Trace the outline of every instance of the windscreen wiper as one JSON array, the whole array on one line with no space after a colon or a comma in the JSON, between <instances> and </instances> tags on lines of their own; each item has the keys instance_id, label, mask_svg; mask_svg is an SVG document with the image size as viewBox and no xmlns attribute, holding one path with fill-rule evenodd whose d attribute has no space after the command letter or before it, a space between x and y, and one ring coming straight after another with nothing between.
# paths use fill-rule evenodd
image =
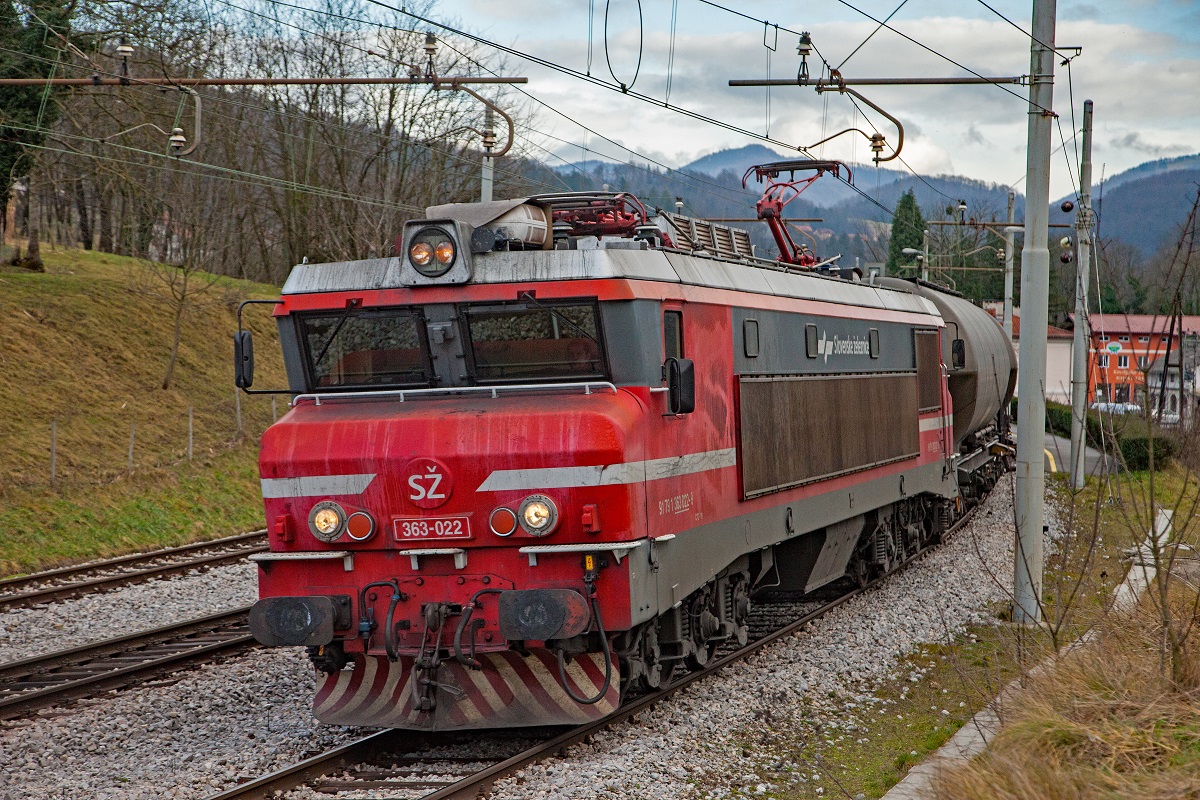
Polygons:
<instances>
[{"instance_id":1,"label":"windscreen wiper","mask_svg":"<svg viewBox=\"0 0 1200 800\"><path fill-rule=\"evenodd\" d=\"M538 308L547 311L594 342L599 345L598 339L576 323L552 307L540 303L530 292L524 291L518 298L527 300Z\"/></svg>"},{"instance_id":2,"label":"windscreen wiper","mask_svg":"<svg viewBox=\"0 0 1200 800\"><path fill-rule=\"evenodd\" d=\"M314 369L322 362L330 347L344 325L349 319L352 312L358 309L360 301L350 300L347 304L339 319L333 330L324 344L319 354L313 362Z\"/></svg>"}]
</instances>

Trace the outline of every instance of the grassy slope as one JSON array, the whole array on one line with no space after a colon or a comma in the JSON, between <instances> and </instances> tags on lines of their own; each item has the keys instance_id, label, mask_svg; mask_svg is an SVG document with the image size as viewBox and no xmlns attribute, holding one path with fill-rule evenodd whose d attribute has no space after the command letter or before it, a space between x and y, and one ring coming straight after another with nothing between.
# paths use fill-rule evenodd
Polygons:
<instances>
[{"instance_id":1,"label":"grassy slope","mask_svg":"<svg viewBox=\"0 0 1200 800\"><path fill-rule=\"evenodd\" d=\"M62 249L43 252L46 274L0 271L0 358L8 377L0 385L0 500L0 574L10 574L143 548L226 535L262 525L255 470L258 437L272 419L271 399L242 396L245 439L238 441L233 387L231 335L236 329L236 305L242 298L275 296L274 287L223 278L197 298L197 305L185 315L179 358L171 388L161 389L170 348L173 318L163 289L143 263L113 255ZM283 374L272 322L263 307L251 307L258 359L257 386L283 386ZM58 488L50 488L51 420L57 421ZM188 405L194 408L194 462L186 462ZM134 469L127 470L131 428L135 432Z\"/></svg>"}]
</instances>

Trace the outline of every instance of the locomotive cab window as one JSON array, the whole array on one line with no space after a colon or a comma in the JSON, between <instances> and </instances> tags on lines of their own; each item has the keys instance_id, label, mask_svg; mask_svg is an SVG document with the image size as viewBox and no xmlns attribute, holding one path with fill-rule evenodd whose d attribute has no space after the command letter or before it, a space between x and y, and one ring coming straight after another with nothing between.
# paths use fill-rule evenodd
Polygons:
<instances>
[{"instance_id":1,"label":"locomotive cab window","mask_svg":"<svg viewBox=\"0 0 1200 800\"><path fill-rule=\"evenodd\" d=\"M417 388L430 386L431 370L419 312L409 309L365 309L348 307L344 311L303 315L300 320L309 384L315 388L348 388L379 387Z\"/></svg>"},{"instance_id":2,"label":"locomotive cab window","mask_svg":"<svg viewBox=\"0 0 1200 800\"><path fill-rule=\"evenodd\" d=\"M533 302L465 307L463 316L467 337L469 366L476 383L508 383L524 381L555 381L606 378L607 373L598 308L595 301Z\"/></svg>"},{"instance_id":3,"label":"locomotive cab window","mask_svg":"<svg viewBox=\"0 0 1200 800\"><path fill-rule=\"evenodd\" d=\"M682 312L675 310L668 310L663 312L664 338L664 348L665 358L683 358L684 349L683 345Z\"/></svg>"}]
</instances>

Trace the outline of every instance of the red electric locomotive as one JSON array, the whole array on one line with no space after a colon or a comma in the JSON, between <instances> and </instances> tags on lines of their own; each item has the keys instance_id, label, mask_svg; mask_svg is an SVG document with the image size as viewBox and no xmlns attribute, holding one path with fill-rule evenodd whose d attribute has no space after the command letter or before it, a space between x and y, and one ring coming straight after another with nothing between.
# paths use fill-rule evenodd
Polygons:
<instances>
[{"instance_id":1,"label":"red electric locomotive","mask_svg":"<svg viewBox=\"0 0 1200 800\"><path fill-rule=\"evenodd\" d=\"M746 232L659 211L653 216L631 195L605 192L435 207L405 226L397 258L296 266L274 306L293 399L291 410L263 435L260 464L271 551L257 555L261 598L251 611L251 630L265 646L305 646L323 676L313 705L318 718L329 723L435 729L575 723L607 714L627 691L657 686L677 667L700 668L725 640L745 641L752 597L764 587L807 592L844 578L862 583L890 570L937 537L966 503L996 480L1010 453L996 424L1016 377L1011 345L991 318L964 300L927 285L837 277L784 239L780 262L756 259ZM238 386L253 383L250 333L238 332ZM811 164L793 162L760 169L767 178ZM772 203L759 203L760 214L780 228Z\"/></svg>"}]
</instances>

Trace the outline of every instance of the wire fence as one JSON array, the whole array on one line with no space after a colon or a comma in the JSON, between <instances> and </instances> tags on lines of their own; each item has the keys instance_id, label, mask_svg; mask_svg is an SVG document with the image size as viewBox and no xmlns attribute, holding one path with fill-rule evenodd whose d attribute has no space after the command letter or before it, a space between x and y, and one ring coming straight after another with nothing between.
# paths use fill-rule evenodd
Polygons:
<instances>
[{"instance_id":1,"label":"wire fence","mask_svg":"<svg viewBox=\"0 0 1200 800\"><path fill-rule=\"evenodd\" d=\"M108 484L134 476L172 469L193 462L200 462L258 440L264 430L287 411L287 399L246 395L233 389L225 397L198 402L131 405L127 403L113 409L87 409L82 403L50 414L48 420L32 420L19 431L10 430L10 463L1 487L30 489L45 488L63 490Z\"/></svg>"}]
</instances>

